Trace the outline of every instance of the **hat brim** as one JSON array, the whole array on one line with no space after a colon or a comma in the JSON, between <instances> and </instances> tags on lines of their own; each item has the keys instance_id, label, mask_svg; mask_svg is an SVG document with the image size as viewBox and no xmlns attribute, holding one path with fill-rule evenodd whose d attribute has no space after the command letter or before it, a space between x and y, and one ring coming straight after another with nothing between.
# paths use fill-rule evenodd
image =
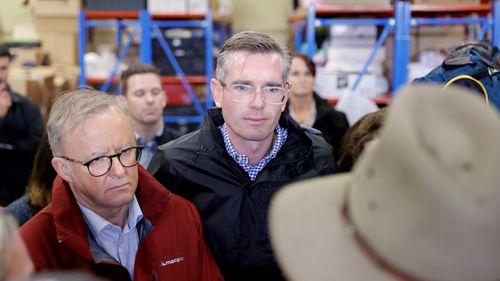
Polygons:
<instances>
[{"instance_id":1,"label":"hat brim","mask_svg":"<svg viewBox=\"0 0 500 281\"><path fill-rule=\"evenodd\" d=\"M281 190L273 199L270 211L270 232L273 248L278 262L288 280L296 281L303 280L323 281L338 280L349 281L365 280L378 281L397 280L379 269L369 258L362 253L353 239L351 227L345 223L342 214L342 208L345 196L352 179L352 174L340 174L313 179L293 184Z\"/></svg>"}]
</instances>

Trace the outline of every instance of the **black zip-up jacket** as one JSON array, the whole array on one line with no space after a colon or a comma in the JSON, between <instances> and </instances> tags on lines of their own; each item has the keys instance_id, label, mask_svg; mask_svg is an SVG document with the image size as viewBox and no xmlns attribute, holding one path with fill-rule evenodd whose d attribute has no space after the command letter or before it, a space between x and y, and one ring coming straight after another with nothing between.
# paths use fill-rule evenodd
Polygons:
<instances>
[{"instance_id":1,"label":"black zip-up jacket","mask_svg":"<svg viewBox=\"0 0 500 281\"><path fill-rule=\"evenodd\" d=\"M336 167L331 146L320 137L302 128L286 114L282 114L280 125L288 129L288 138L275 158L271 160L252 182L246 172L230 157L225 148L222 135L217 127L224 123L221 111L217 109L209 109L206 115L201 129L170 142L160 147L150 163L149 170L168 189L192 201L199 209L203 223L206 240L226 280L284 280L274 259L268 234L268 210L271 197L284 185L294 181L335 173Z\"/></svg>"},{"instance_id":2,"label":"black zip-up jacket","mask_svg":"<svg viewBox=\"0 0 500 281\"><path fill-rule=\"evenodd\" d=\"M12 99L12 105L6 116L0 119L0 206L5 206L23 195L30 176L35 154L44 130L44 123L39 109L31 100L12 91L10 87L6 87Z\"/></svg>"},{"instance_id":3,"label":"black zip-up jacket","mask_svg":"<svg viewBox=\"0 0 500 281\"><path fill-rule=\"evenodd\" d=\"M313 127L321 132L324 139L333 147L334 155L337 158L340 148L342 139L349 127L350 126L347 119L346 115L342 112L335 110L334 107L330 106L327 101L323 99L314 92L314 98L316 105L316 119L313 125ZM286 110L288 113L288 104Z\"/></svg>"}]
</instances>

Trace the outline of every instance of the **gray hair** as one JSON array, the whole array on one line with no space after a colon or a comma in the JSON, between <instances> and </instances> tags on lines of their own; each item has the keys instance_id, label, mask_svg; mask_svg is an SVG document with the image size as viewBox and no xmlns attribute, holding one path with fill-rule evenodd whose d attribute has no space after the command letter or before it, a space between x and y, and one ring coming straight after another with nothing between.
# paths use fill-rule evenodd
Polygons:
<instances>
[{"instance_id":1,"label":"gray hair","mask_svg":"<svg viewBox=\"0 0 500 281\"><path fill-rule=\"evenodd\" d=\"M54 158L62 153L62 147L63 137L74 130L76 126L91 116L100 113L104 112L111 107L115 107L121 110L130 120L130 116L127 110L117 97L99 91L87 89L81 89L68 92L58 98L52 107L47 124L47 130L49 142Z\"/></svg>"},{"instance_id":2,"label":"gray hair","mask_svg":"<svg viewBox=\"0 0 500 281\"><path fill-rule=\"evenodd\" d=\"M290 70L292 59L287 49L279 44L276 40L265 34L252 31L243 31L245 32L240 32L234 35L225 42L217 58L216 69L216 78L221 81L224 80L227 73L227 64L231 56L236 52L247 52L251 54L279 53L283 59L284 63L284 69L282 75L283 82L286 81Z\"/></svg>"},{"instance_id":3,"label":"gray hair","mask_svg":"<svg viewBox=\"0 0 500 281\"><path fill-rule=\"evenodd\" d=\"M18 227L17 223L13 217L4 211L0 211L0 280L4 280L6 276L12 251L13 243L16 233Z\"/></svg>"}]
</instances>

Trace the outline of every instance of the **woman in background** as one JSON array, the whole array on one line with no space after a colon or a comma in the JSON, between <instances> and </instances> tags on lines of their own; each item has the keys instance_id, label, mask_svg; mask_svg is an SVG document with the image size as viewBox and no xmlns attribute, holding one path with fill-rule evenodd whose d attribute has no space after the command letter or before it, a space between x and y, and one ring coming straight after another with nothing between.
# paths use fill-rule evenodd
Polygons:
<instances>
[{"instance_id":1,"label":"woman in background","mask_svg":"<svg viewBox=\"0 0 500 281\"><path fill-rule=\"evenodd\" d=\"M296 53L292 54L293 60L288 78L288 80L291 85L291 92L288 103L287 110L293 119L303 126L315 128L320 131L327 142L332 145L334 151L334 155L338 156L342 137L350 126L344 113L337 111L327 103L328 102L318 96L314 91L315 77L316 71L314 62L307 56L303 54Z\"/></svg>"},{"instance_id":2,"label":"woman in background","mask_svg":"<svg viewBox=\"0 0 500 281\"><path fill-rule=\"evenodd\" d=\"M25 195L9 204L4 210L12 214L17 220L20 226L22 225L37 213L51 202L51 193L53 181L57 175L51 164L52 154L48 141L47 133L45 132L42 137L35 158L31 176L27 186Z\"/></svg>"}]
</instances>

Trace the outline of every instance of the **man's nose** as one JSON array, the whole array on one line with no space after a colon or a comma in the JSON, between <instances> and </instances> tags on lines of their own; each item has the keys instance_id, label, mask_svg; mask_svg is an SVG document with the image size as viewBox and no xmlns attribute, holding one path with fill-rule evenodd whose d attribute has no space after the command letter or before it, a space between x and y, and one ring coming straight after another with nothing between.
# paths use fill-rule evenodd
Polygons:
<instances>
[{"instance_id":1,"label":"man's nose","mask_svg":"<svg viewBox=\"0 0 500 281\"><path fill-rule=\"evenodd\" d=\"M252 106L250 107L258 108L262 108L264 104L264 95L263 91L259 88L257 88L256 90L255 88L255 93L253 98L250 104Z\"/></svg>"},{"instance_id":2,"label":"man's nose","mask_svg":"<svg viewBox=\"0 0 500 281\"><path fill-rule=\"evenodd\" d=\"M125 172L125 168L121 163L118 158L119 157L113 157L112 159L111 157L112 164L110 169L109 174L116 176L120 176L124 174Z\"/></svg>"}]
</instances>

